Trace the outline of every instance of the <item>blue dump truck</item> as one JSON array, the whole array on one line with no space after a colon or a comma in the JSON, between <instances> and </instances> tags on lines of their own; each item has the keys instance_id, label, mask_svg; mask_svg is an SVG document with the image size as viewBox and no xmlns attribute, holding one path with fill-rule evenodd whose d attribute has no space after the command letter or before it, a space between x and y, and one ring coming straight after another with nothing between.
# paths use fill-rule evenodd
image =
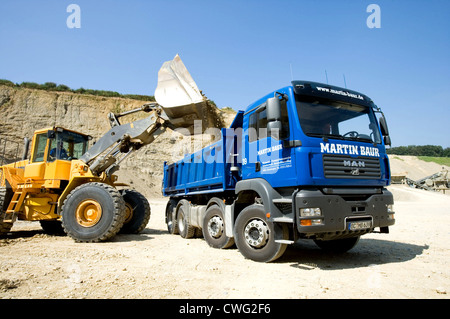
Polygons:
<instances>
[{"instance_id":1,"label":"blue dump truck","mask_svg":"<svg viewBox=\"0 0 450 319\"><path fill-rule=\"evenodd\" d=\"M331 85L307 81L293 81L291 85L272 92L248 106L245 111L239 111L230 127L220 130L220 138L210 145L172 164L164 163L163 194L170 197L166 209L166 221L169 232L187 238L203 236L207 243L214 248L228 248L235 244L244 257L258 262L271 262L282 256L287 246L301 239L312 239L322 249L337 252L344 252L354 247L361 235L374 232L389 233L389 226L394 225L393 195L385 188L390 184L390 168L385 146L391 144L388 129L384 115L371 99L362 93Z\"/></svg>"}]
</instances>

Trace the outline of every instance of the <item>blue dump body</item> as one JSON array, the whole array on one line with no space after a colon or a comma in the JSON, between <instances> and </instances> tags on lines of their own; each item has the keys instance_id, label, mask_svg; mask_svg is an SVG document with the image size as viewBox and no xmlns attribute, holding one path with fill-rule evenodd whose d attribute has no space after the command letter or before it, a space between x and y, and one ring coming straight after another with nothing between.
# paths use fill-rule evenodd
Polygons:
<instances>
[{"instance_id":1,"label":"blue dump body","mask_svg":"<svg viewBox=\"0 0 450 319\"><path fill-rule=\"evenodd\" d=\"M186 154L184 158L175 163L170 164L164 163L164 168L163 191L164 196L184 196L205 193L223 192L230 190L234 190L236 183L241 177L237 174L240 170L242 165L239 154L241 147L241 137L236 135L242 124L243 111L239 111L229 129L220 129L220 140L192 154Z\"/></svg>"},{"instance_id":2,"label":"blue dump body","mask_svg":"<svg viewBox=\"0 0 450 319\"><path fill-rule=\"evenodd\" d=\"M390 184L390 170L385 145L390 145L390 138L384 115L369 97L358 92L325 84L307 81L293 81L291 85L272 92L249 105L245 111L239 111L230 127L215 135L221 138L212 144L171 164L164 163L163 194L170 197L166 211L166 221L170 232L189 238L194 233L192 227L203 231L204 238L212 247L221 248L228 247L233 240L245 257L258 261L272 261L282 255L286 244L290 244L299 238L307 238L315 240L321 248L338 248L343 251L350 249L361 235L374 231L374 227L379 227L381 233L388 233L388 226L394 225L393 196L385 187Z\"/></svg>"},{"instance_id":3,"label":"blue dump body","mask_svg":"<svg viewBox=\"0 0 450 319\"><path fill-rule=\"evenodd\" d=\"M163 190L165 196L174 195L191 195L208 192L222 192L226 190L232 190L237 180L232 176L231 167L233 160L232 156L230 155L234 148L235 137L227 138L226 134L227 130L222 128L222 139L203 149L194 153L186 155L183 159L175 163L168 165L165 162L164 169L164 185Z\"/></svg>"}]
</instances>

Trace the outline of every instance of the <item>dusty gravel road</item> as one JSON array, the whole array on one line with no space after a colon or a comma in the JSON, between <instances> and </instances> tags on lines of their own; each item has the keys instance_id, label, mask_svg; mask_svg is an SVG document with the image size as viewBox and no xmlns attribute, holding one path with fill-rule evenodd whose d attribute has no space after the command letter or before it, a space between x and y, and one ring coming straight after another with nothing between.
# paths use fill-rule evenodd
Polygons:
<instances>
[{"instance_id":1,"label":"dusty gravel road","mask_svg":"<svg viewBox=\"0 0 450 319\"><path fill-rule=\"evenodd\" d=\"M450 298L450 251L448 247L450 236L450 196L412 189L405 186L390 186L395 195L396 225L391 228L391 234L371 234L363 236L354 249L342 255L329 255L317 248L313 242L301 241L290 247L282 258L273 263L263 264L244 259L237 249L219 250L210 248L203 239L184 239L167 233L164 221L165 199L151 200L152 216L149 224L141 235L119 235L109 242L90 244L75 243L71 238L44 235L37 223L17 222L9 235L0 239L0 298L259 298Z\"/></svg>"}]
</instances>

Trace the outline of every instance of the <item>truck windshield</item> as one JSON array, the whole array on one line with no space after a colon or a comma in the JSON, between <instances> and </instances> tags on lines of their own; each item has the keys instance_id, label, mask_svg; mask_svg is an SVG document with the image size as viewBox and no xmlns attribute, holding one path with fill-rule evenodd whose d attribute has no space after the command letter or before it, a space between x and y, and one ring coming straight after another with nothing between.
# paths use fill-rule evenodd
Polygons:
<instances>
[{"instance_id":1,"label":"truck windshield","mask_svg":"<svg viewBox=\"0 0 450 319\"><path fill-rule=\"evenodd\" d=\"M309 136L320 137L325 137L346 140L354 140L373 143L381 143L381 140L375 116L371 108L355 104L348 104L343 102L320 99L309 96L302 96L296 95L296 105L301 127L304 133Z\"/></svg>"}]
</instances>

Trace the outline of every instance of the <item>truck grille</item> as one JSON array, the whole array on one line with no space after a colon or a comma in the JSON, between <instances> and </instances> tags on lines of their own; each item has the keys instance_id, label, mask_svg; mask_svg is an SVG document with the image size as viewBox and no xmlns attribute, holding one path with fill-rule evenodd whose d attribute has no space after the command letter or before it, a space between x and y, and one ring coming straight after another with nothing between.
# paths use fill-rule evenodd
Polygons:
<instances>
[{"instance_id":1,"label":"truck grille","mask_svg":"<svg viewBox=\"0 0 450 319\"><path fill-rule=\"evenodd\" d=\"M378 179L381 177L380 162L379 158L365 157L358 157L354 158L349 156L335 155L323 155L323 165L325 178L339 179Z\"/></svg>"}]
</instances>

